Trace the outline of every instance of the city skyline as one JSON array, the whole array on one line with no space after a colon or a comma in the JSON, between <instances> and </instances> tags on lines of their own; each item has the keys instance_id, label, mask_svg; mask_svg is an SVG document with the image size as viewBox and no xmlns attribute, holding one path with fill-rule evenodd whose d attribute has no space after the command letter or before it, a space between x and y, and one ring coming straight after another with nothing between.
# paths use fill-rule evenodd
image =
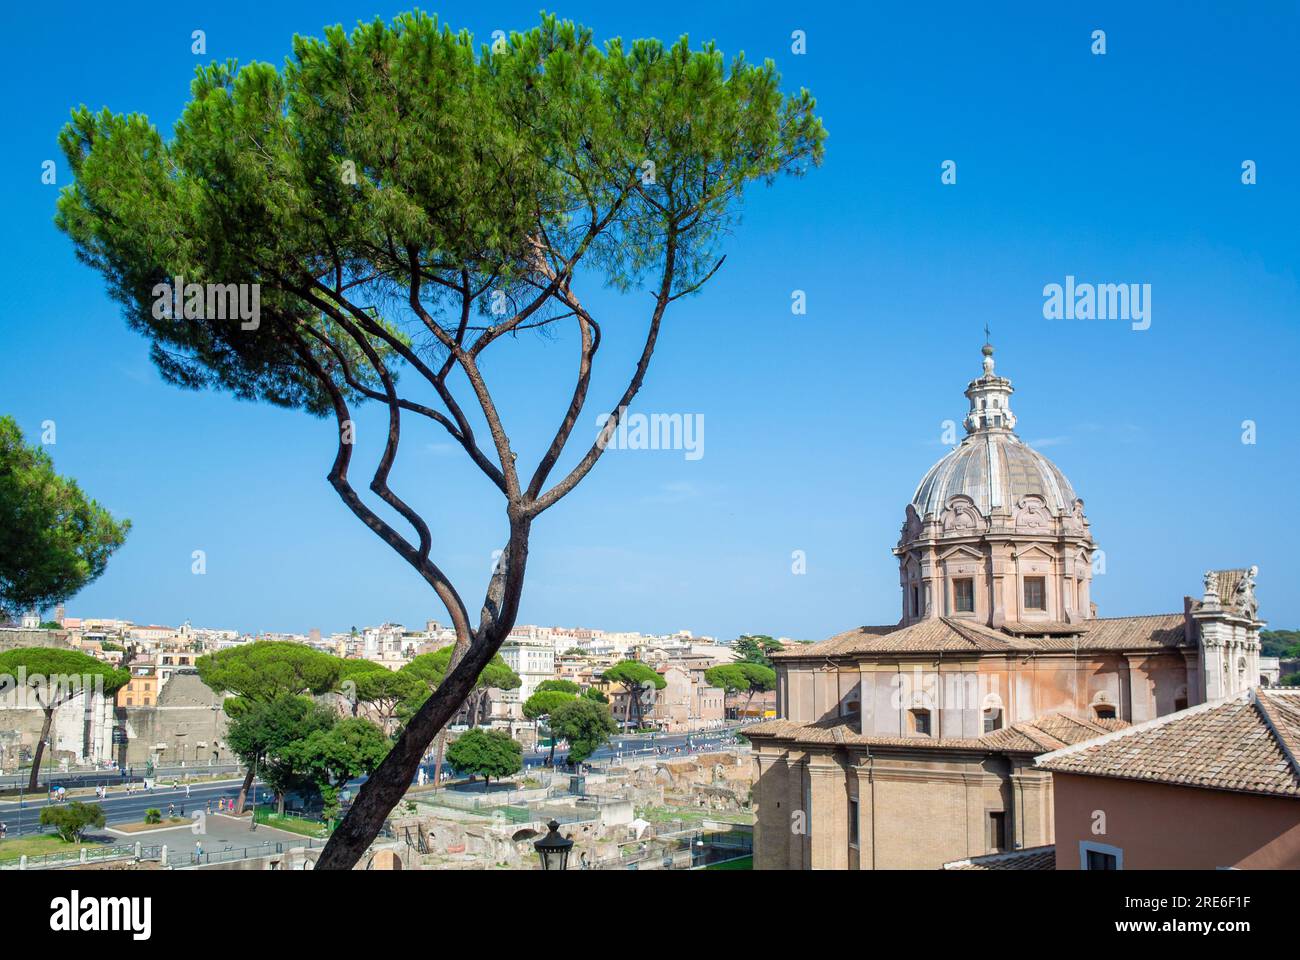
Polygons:
<instances>
[{"instance_id":1,"label":"city skyline","mask_svg":"<svg viewBox=\"0 0 1300 960\"><path fill-rule=\"evenodd\" d=\"M598 37L676 34L687 23L696 42L712 36L724 52L774 53L786 89L811 88L830 129L826 164L802 182L751 191L726 264L702 295L678 303L634 412L698 416L706 426L702 457L680 450L612 450L577 493L536 526L520 622L601 622L664 634L686 626L721 639L756 632L816 640L859 624L897 620L896 540L908 497L944 446L944 421L959 421L988 323L1001 372L1015 380L1020 436L1060 464L1083 499L1108 566L1092 590L1102 617L1175 611L1206 569L1258 565L1262 617L1282 629L1300 623L1300 598L1291 593L1293 518L1251 522L1222 503L1266 504L1287 496L1300 436L1287 367L1300 344L1294 238L1285 233L1300 205L1284 170L1297 145L1294 127L1279 121L1297 83L1283 68L1295 18L1190 11L1177 20L1116 7L1082 14L1033 11L1012 27L966 12L803 13L772 4L750 20L681 6L604 14L579 3L559 12L599 25ZM356 21L356 8L331 3L258 14L156 12L149 36L133 36L127 19L88 11L87 27L102 39L84 64L47 78L18 104L17 143L4 159L18 188L0 240L11 260L29 265L5 290L30 322L6 324L6 353L22 359L7 384L6 404L33 442L54 421L54 464L134 528L102 578L67 603L68 611L168 623L232 623L264 633L446 618L423 582L343 509L323 479L332 453L329 424L212 393L187 393L162 383L106 292L51 224L56 187L40 183L39 168L73 105L143 111L166 130L185 101L192 66L228 56L279 62L294 30L318 36L326 23ZM503 538L484 483L436 433L413 430L393 479L434 521L434 554L470 597L479 595ZM511 438L534 460L570 364L572 336L525 341L486 372L505 398ZM1151 284L1151 321L1044 319L1044 287L1072 277L1082 282ZM480 38L535 22L532 6L503 3L490 18L461 3L438 11ZM636 334L608 323L605 350L615 372L634 356ZM588 431L617 388L614 372L593 382ZM900 40L873 44L860 74L842 69L860 34ZM150 70L99 69L144 44L152 51ZM34 31L19 64L53 57L49 31ZM1109 32L1106 56L1090 55L1088 34L1099 25ZM187 37L200 26L208 33L208 56L190 55ZM617 317L625 300L602 290L590 302ZM360 444L377 435L376 410L359 421ZM1210 63L1186 57L1210 38L1216 46ZM807 32L807 53L791 53L791 31ZM1244 160L1258 164L1258 183L1241 183ZM428 509L434 487L456 510ZM193 550L204 550L206 574L192 574ZM807 313L790 313L795 292L806 293ZM1242 443L1244 421L1257 425L1256 444ZM941 182L946 160L956 162L956 184ZM71 177L59 159L58 187ZM791 572L799 550L807 572Z\"/></svg>"}]
</instances>

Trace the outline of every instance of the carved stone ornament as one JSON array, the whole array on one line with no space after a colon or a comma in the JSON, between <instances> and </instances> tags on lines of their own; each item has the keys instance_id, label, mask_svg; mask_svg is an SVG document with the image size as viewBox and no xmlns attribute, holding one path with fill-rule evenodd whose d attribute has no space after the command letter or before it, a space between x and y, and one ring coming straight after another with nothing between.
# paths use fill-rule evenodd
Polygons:
<instances>
[{"instance_id":1,"label":"carved stone ornament","mask_svg":"<svg viewBox=\"0 0 1300 960\"><path fill-rule=\"evenodd\" d=\"M1218 600L1218 574L1214 571L1207 571L1204 575L1204 599L1207 603L1212 600Z\"/></svg>"},{"instance_id":2,"label":"carved stone ornament","mask_svg":"<svg viewBox=\"0 0 1300 960\"><path fill-rule=\"evenodd\" d=\"M1084 506L1082 500L1075 499L1071 512L1063 517L1063 523L1065 532L1073 534L1081 534L1084 530Z\"/></svg>"},{"instance_id":3,"label":"carved stone ornament","mask_svg":"<svg viewBox=\"0 0 1300 960\"><path fill-rule=\"evenodd\" d=\"M1049 529L1051 522L1051 515L1042 498L1033 495L1022 497L1017 504L1014 517L1014 523L1017 530L1032 530L1036 531Z\"/></svg>"},{"instance_id":4,"label":"carved stone ornament","mask_svg":"<svg viewBox=\"0 0 1300 960\"><path fill-rule=\"evenodd\" d=\"M1253 619L1257 616L1258 605L1255 595L1255 578L1258 572L1258 566L1251 566L1237 584L1234 592L1233 605L1245 615Z\"/></svg>"},{"instance_id":5,"label":"carved stone ornament","mask_svg":"<svg viewBox=\"0 0 1300 960\"><path fill-rule=\"evenodd\" d=\"M906 510L905 522L903 529L903 538L904 542L910 542L919 538L922 530L922 522L915 509L910 503Z\"/></svg>"},{"instance_id":6,"label":"carved stone ornament","mask_svg":"<svg viewBox=\"0 0 1300 960\"><path fill-rule=\"evenodd\" d=\"M983 532L985 524L983 519L973 502L969 498L958 496L950 499L944 512L942 526L944 534L975 534Z\"/></svg>"}]
</instances>

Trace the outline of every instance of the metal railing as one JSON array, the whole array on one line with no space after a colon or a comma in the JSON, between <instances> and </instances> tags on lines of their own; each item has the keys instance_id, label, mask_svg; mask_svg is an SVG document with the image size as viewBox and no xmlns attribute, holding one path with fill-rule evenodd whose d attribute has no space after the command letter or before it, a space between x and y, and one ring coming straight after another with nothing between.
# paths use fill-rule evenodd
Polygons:
<instances>
[{"instance_id":1,"label":"metal railing","mask_svg":"<svg viewBox=\"0 0 1300 960\"><path fill-rule=\"evenodd\" d=\"M0 860L0 870L29 869L55 869L87 862L101 862L118 859L137 859L137 848L136 844L116 844L112 845L85 845L78 850L74 850ZM161 845L140 845L139 859L146 860L161 858Z\"/></svg>"}]
</instances>

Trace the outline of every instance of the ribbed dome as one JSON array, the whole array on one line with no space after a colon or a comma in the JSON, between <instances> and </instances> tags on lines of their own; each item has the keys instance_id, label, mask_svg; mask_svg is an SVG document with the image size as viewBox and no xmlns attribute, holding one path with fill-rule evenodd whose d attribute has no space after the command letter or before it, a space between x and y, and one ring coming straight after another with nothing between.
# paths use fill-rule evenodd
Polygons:
<instances>
[{"instance_id":1,"label":"ribbed dome","mask_svg":"<svg viewBox=\"0 0 1300 960\"><path fill-rule=\"evenodd\" d=\"M958 447L935 464L925 475L912 498L912 503L921 518L941 513L950 498L957 495L969 496L983 516L987 517L995 506L1009 511L1026 495L1041 496L1053 514L1071 513L1076 496L1069 481L1055 464L1025 444L1014 433L981 431L967 436Z\"/></svg>"}]
</instances>

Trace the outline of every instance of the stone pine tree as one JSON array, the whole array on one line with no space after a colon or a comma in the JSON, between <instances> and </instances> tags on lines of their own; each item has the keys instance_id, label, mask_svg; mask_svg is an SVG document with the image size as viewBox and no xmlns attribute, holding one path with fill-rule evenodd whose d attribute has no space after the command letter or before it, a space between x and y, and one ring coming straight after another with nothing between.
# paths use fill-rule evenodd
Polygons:
<instances>
[{"instance_id":1,"label":"stone pine tree","mask_svg":"<svg viewBox=\"0 0 1300 960\"><path fill-rule=\"evenodd\" d=\"M115 520L109 512L84 495L76 482L56 474L51 458L40 446L28 446L14 418L0 416L0 620L34 609L43 610L64 601L101 575L111 555L124 543L131 522Z\"/></svg>"},{"instance_id":2,"label":"stone pine tree","mask_svg":"<svg viewBox=\"0 0 1300 960\"><path fill-rule=\"evenodd\" d=\"M635 660L624 660L603 672L602 676L604 680L622 685L627 697L624 713L624 726L633 726L638 729L643 725L644 696L652 690L664 689L667 683L664 677L645 663Z\"/></svg>"},{"instance_id":3,"label":"stone pine tree","mask_svg":"<svg viewBox=\"0 0 1300 960\"><path fill-rule=\"evenodd\" d=\"M590 30L547 16L531 30L482 46L419 12L293 40L292 54L280 70L266 63L212 65L198 70L191 97L169 139L141 115L77 109L59 139L75 180L59 197L57 224L71 237L82 260L103 273L132 326L152 340L152 357L166 379L187 388L211 387L332 418L338 430L328 480L350 511L410 565L445 606L457 637L452 667L363 789L316 864L318 869L350 868L361 857L406 789L429 743L460 707L517 619L533 524L590 474L641 388L673 303L700 290L724 262L721 249L746 186L820 163L825 134L809 93L783 94L773 65L724 58L715 46L642 40L597 45ZM436 560L430 522L389 482L405 427L414 422L448 436L502 498L504 532L478 613ZM485 372L489 358L518 344L524 331L570 328L576 347L572 385L553 434L525 439L540 456L524 460ZM582 291L603 286L635 294L615 319L621 335L639 314L645 329L636 362L598 411L610 414L599 432L575 431L586 410L604 327ZM354 483L354 408L373 403L386 415L387 429L364 496Z\"/></svg>"},{"instance_id":4,"label":"stone pine tree","mask_svg":"<svg viewBox=\"0 0 1300 960\"><path fill-rule=\"evenodd\" d=\"M359 716L361 706L366 705L374 714L380 727L387 736L392 732L396 719L406 705L426 692L420 681L409 673L390 670L381 664L362 659L346 659L341 661L339 688L344 698L350 702L352 716Z\"/></svg>"},{"instance_id":5,"label":"stone pine tree","mask_svg":"<svg viewBox=\"0 0 1300 960\"><path fill-rule=\"evenodd\" d=\"M244 716L252 706L270 704L284 697L324 694L336 689L341 671L341 660L298 643L269 641L255 641L198 658L196 668L202 682L215 692L231 694L224 703L225 713L234 720ZM255 763L245 762L248 768L236 802L236 812L241 812L255 776ZM254 749L246 755L255 758L262 754Z\"/></svg>"},{"instance_id":6,"label":"stone pine tree","mask_svg":"<svg viewBox=\"0 0 1300 960\"><path fill-rule=\"evenodd\" d=\"M37 791L39 774L46 745L49 739L55 712L64 705L96 691L110 697L130 680L129 673L79 651L31 646L0 653L0 689L7 687L26 699L43 712L42 730L36 745L29 777L28 790Z\"/></svg>"},{"instance_id":7,"label":"stone pine tree","mask_svg":"<svg viewBox=\"0 0 1300 960\"><path fill-rule=\"evenodd\" d=\"M563 736L570 744L568 759L570 764L579 764L585 761L617 732L618 727L607 704L585 698L576 698L567 703L560 704L551 712L549 720L552 736Z\"/></svg>"},{"instance_id":8,"label":"stone pine tree","mask_svg":"<svg viewBox=\"0 0 1300 960\"><path fill-rule=\"evenodd\" d=\"M561 689L540 689L549 681L545 681L523 704L522 710L525 717L532 720L546 723L550 742L547 766L553 766L556 742L555 726L549 721L559 707L577 700L575 694Z\"/></svg>"},{"instance_id":9,"label":"stone pine tree","mask_svg":"<svg viewBox=\"0 0 1300 960\"><path fill-rule=\"evenodd\" d=\"M513 775L522 769L522 746L503 731L472 728L456 738L447 751L448 760L458 771L484 777L484 789L486 793L492 777L502 778Z\"/></svg>"}]
</instances>

